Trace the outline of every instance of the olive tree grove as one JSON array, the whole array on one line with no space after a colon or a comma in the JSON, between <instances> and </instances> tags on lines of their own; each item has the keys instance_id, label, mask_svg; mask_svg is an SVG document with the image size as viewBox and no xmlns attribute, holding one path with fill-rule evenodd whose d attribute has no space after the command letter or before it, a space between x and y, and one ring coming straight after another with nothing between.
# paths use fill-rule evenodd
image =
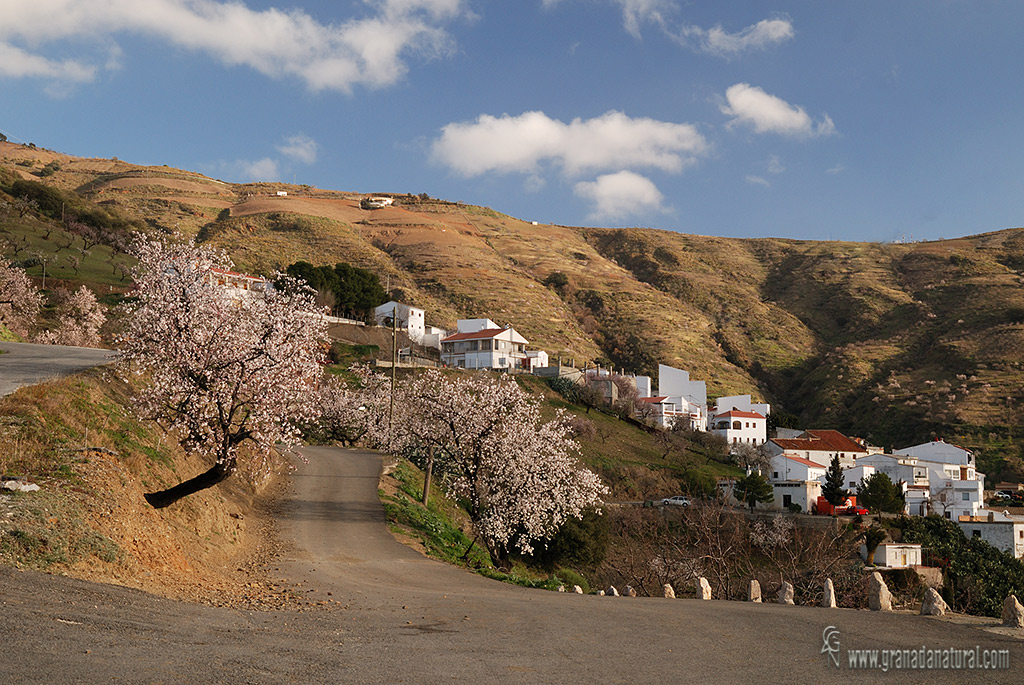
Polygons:
<instances>
[{"instance_id":1,"label":"olive tree grove","mask_svg":"<svg viewBox=\"0 0 1024 685\"><path fill-rule=\"evenodd\" d=\"M465 502L477 534L496 560L504 558L513 547L529 555L537 542L550 539L569 518L579 518L607 492L597 475L581 466L577 459L578 445L572 438L569 425L561 415L546 423L541 417L539 401L507 376L497 377L487 372L447 374L432 370L405 379L396 386L393 419L388 384L373 380L373 374L362 372L364 387L374 389L365 399L367 437L374 446L405 453L434 449L436 469L447 484L449 492Z\"/></svg>"},{"instance_id":2,"label":"olive tree grove","mask_svg":"<svg viewBox=\"0 0 1024 685\"><path fill-rule=\"evenodd\" d=\"M119 340L123 367L150 380L137 399L135 408L142 417L156 420L174 431L185 449L213 459L213 465L208 471L166 490L145 495L152 506L161 508L193 493L223 481L236 470L240 447L248 442L263 467L276 443L295 444L301 423L312 418L311 400L320 378L326 323L308 288L284 279L281 287L258 291L233 292L217 285L211 270L233 267L225 254L190 242L141 239L132 249L139 262L132 275L138 289L138 298L129 308L125 329Z\"/></svg>"}]
</instances>

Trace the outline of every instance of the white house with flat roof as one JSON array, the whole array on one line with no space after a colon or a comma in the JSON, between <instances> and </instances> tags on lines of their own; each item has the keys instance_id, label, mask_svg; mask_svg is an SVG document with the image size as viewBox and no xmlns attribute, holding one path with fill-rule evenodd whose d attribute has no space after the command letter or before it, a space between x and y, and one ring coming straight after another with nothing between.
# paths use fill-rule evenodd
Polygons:
<instances>
[{"instance_id":1,"label":"white house with flat roof","mask_svg":"<svg viewBox=\"0 0 1024 685\"><path fill-rule=\"evenodd\" d=\"M903 482L905 487L906 512L913 515L936 514L955 521L962 516L976 516L984 505L984 474L976 471L973 454L970 450L939 440L896 450L891 454L870 454L857 459L857 464L872 465L879 472L887 474L894 483Z\"/></svg>"},{"instance_id":2,"label":"white house with flat roof","mask_svg":"<svg viewBox=\"0 0 1024 685\"><path fill-rule=\"evenodd\" d=\"M425 310L401 303L392 300L375 308L374 317L378 325L383 326L394 318L398 328L407 330L410 340L421 345L425 331Z\"/></svg>"},{"instance_id":3,"label":"white house with flat roof","mask_svg":"<svg viewBox=\"0 0 1024 685\"><path fill-rule=\"evenodd\" d=\"M1024 517L1011 515L1007 513L989 510L982 510L973 516L963 515L958 518L957 523L968 538L979 538L999 549L1010 553L1019 559L1024 559Z\"/></svg>"}]
</instances>

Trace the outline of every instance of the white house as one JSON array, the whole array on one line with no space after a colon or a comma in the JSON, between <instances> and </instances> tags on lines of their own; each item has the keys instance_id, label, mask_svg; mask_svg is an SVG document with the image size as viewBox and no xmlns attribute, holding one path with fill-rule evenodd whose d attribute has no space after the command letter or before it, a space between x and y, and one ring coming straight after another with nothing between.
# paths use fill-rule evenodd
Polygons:
<instances>
[{"instance_id":1,"label":"white house","mask_svg":"<svg viewBox=\"0 0 1024 685\"><path fill-rule=\"evenodd\" d=\"M714 411L712 413L714 417L733 410L757 413L763 417L767 417L771 410L770 404L766 403L753 403L749 394L747 395L725 396L716 399Z\"/></svg>"},{"instance_id":2,"label":"white house","mask_svg":"<svg viewBox=\"0 0 1024 685\"><path fill-rule=\"evenodd\" d=\"M671 404L675 405L675 420L684 419L689 422L689 427L693 430L705 431L707 424L707 394L705 382L691 380L687 371L665 365L659 364L658 396L668 398Z\"/></svg>"},{"instance_id":3,"label":"white house","mask_svg":"<svg viewBox=\"0 0 1024 685\"><path fill-rule=\"evenodd\" d=\"M501 328L488 319L478 320L458 320L458 333L448 336L441 341L441 361L450 367L473 369L531 369L531 362L526 352L528 341L511 327ZM488 325L478 326L475 322L484 322Z\"/></svg>"},{"instance_id":4,"label":"white house","mask_svg":"<svg viewBox=\"0 0 1024 685\"><path fill-rule=\"evenodd\" d=\"M224 289L230 295L238 297L244 294L255 292L262 293L274 289L273 284L265 278L217 268L211 268L206 280Z\"/></svg>"},{"instance_id":5,"label":"white house","mask_svg":"<svg viewBox=\"0 0 1024 685\"><path fill-rule=\"evenodd\" d=\"M532 372L539 368L546 368L549 364L549 358L547 352L542 350L528 350L526 354L529 361L528 369Z\"/></svg>"},{"instance_id":6,"label":"white house","mask_svg":"<svg viewBox=\"0 0 1024 685\"><path fill-rule=\"evenodd\" d=\"M764 444L767 438L767 421L765 416L756 412L735 410L735 409L717 415L712 418L709 424L710 431L724 437L729 445L745 444L758 447Z\"/></svg>"},{"instance_id":7,"label":"white house","mask_svg":"<svg viewBox=\"0 0 1024 685\"><path fill-rule=\"evenodd\" d=\"M827 469L824 465L805 458L780 453L771 458L768 468L769 481L773 487L775 498L775 508L784 509L795 503L805 512L809 512L821 494L821 482Z\"/></svg>"},{"instance_id":8,"label":"white house","mask_svg":"<svg viewBox=\"0 0 1024 685\"><path fill-rule=\"evenodd\" d=\"M862 464L858 462L856 466L844 470L844 488L848 490L851 494L855 494L863 481L876 473L875 467L867 464Z\"/></svg>"},{"instance_id":9,"label":"white house","mask_svg":"<svg viewBox=\"0 0 1024 685\"><path fill-rule=\"evenodd\" d=\"M944 441L940 439L892 451L895 454L912 456L925 461L970 466L974 466L974 459L972 451Z\"/></svg>"},{"instance_id":10,"label":"white house","mask_svg":"<svg viewBox=\"0 0 1024 685\"><path fill-rule=\"evenodd\" d=\"M860 557L872 565L890 568L904 568L922 565L922 546L918 544L904 543L890 543L879 544L870 563L867 558L867 546L862 544L860 548Z\"/></svg>"},{"instance_id":11,"label":"white house","mask_svg":"<svg viewBox=\"0 0 1024 685\"><path fill-rule=\"evenodd\" d=\"M896 454L917 459L918 468L927 468L930 497L930 511L955 521L961 516L977 516L984 505L984 474L977 472L973 453L967 449L939 439L893 451Z\"/></svg>"},{"instance_id":12,"label":"white house","mask_svg":"<svg viewBox=\"0 0 1024 685\"><path fill-rule=\"evenodd\" d=\"M657 428L668 429L676 425L680 425L695 430L698 423L702 419L703 415L698 406L680 397L658 396L656 397L639 397L636 415L642 420L652 422Z\"/></svg>"},{"instance_id":13,"label":"white house","mask_svg":"<svg viewBox=\"0 0 1024 685\"><path fill-rule=\"evenodd\" d=\"M407 330L409 338L417 344L421 344L425 333L425 311L421 309L394 301L390 301L375 308L374 315L378 325L383 325L394 317L397 321L398 328Z\"/></svg>"},{"instance_id":14,"label":"white house","mask_svg":"<svg viewBox=\"0 0 1024 685\"><path fill-rule=\"evenodd\" d=\"M394 198L383 196L363 198L360 202L360 207L363 209L378 209L393 206L394 202Z\"/></svg>"},{"instance_id":15,"label":"white house","mask_svg":"<svg viewBox=\"0 0 1024 685\"><path fill-rule=\"evenodd\" d=\"M771 438L765 444L765 449L769 455L785 454L791 456L797 456L828 467L834 457L838 456L840 465L845 469L854 467L857 459L868 455L868 449L861 443L834 430L807 430L798 438Z\"/></svg>"},{"instance_id":16,"label":"white house","mask_svg":"<svg viewBox=\"0 0 1024 685\"><path fill-rule=\"evenodd\" d=\"M974 516L963 515L958 518L958 524L967 537L983 539L996 548L1012 553L1017 559L1024 559L1024 517L1010 515L1004 512L985 510Z\"/></svg>"},{"instance_id":17,"label":"white house","mask_svg":"<svg viewBox=\"0 0 1024 685\"><path fill-rule=\"evenodd\" d=\"M906 512L915 515L934 513L955 521L962 516L976 516L984 505L984 474L976 471L972 451L937 440L897 450L892 454L873 454L858 458L857 463L874 466L878 472L886 473L894 483L902 481L905 486Z\"/></svg>"},{"instance_id":18,"label":"white house","mask_svg":"<svg viewBox=\"0 0 1024 685\"><path fill-rule=\"evenodd\" d=\"M445 329L430 325L425 325L422 339L419 343L426 347L430 347L439 350L441 349L441 341L449 334Z\"/></svg>"}]
</instances>

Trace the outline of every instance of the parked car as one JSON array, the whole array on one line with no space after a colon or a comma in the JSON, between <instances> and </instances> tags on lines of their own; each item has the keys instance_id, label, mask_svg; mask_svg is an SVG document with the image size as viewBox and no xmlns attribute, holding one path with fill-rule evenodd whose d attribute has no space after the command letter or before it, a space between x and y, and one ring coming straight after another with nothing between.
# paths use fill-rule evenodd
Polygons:
<instances>
[{"instance_id":1,"label":"parked car","mask_svg":"<svg viewBox=\"0 0 1024 685\"><path fill-rule=\"evenodd\" d=\"M665 505L688 506L691 504L691 500L685 496L680 495L667 498L660 500L660 504Z\"/></svg>"}]
</instances>

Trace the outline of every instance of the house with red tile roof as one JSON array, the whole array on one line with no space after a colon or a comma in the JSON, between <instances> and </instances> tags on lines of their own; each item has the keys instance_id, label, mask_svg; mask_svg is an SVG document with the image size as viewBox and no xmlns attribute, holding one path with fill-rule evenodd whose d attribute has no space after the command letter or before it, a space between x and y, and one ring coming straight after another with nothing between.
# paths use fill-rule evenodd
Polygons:
<instances>
[{"instance_id":1,"label":"house with red tile roof","mask_svg":"<svg viewBox=\"0 0 1024 685\"><path fill-rule=\"evenodd\" d=\"M724 437L730 447L741 444L759 447L765 443L767 438L767 420L765 416L757 412L733 409L716 415L710 420L710 431Z\"/></svg>"},{"instance_id":2,"label":"house with red tile roof","mask_svg":"<svg viewBox=\"0 0 1024 685\"><path fill-rule=\"evenodd\" d=\"M808 512L821 494L821 481L824 477L827 469L825 465L803 457L779 453L773 456L768 467L768 480L772 484L775 496L774 506L778 509L787 509L794 505L799 506L801 511Z\"/></svg>"},{"instance_id":3,"label":"house with red tile roof","mask_svg":"<svg viewBox=\"0 0 1024 685\"><path fill-rule=\"evenodd\" d=\"M773 438L767 441L765 448L771 456L783 454L795 457L800 457L828 467L834 457L838 456L840 464L844 469L853 467L857 458L869 455L869 450L863 443L834 430L807 430L796 438Z\"/></svg>"},{"instance_id":4,"label":"house with red tile roof","mask_svg":"<svg viewBox=\"0 0 1024 685\"><path fill-rule=\"evenodd\" d=\"M489 319L458 320L458 332L441 340L441 360L445 365L456 368L509 370L518 369L531 371L531 360L526 351L528 341L510 326L500 327Z\"/></svg>"}]
</instances>

